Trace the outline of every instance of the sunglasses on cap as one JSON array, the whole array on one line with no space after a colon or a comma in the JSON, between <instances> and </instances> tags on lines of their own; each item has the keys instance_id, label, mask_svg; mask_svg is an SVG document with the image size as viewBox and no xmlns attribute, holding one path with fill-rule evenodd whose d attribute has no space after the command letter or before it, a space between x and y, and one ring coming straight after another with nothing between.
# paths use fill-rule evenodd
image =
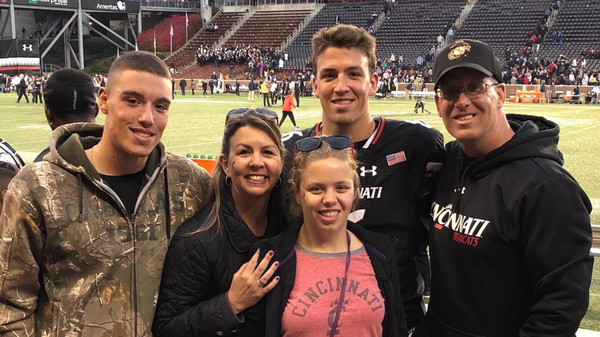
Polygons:
<instances>
[{"instance_id":1,"label":"sunglasses on cap","mask_svg":"<svg viewBox=\"0 0 600 337\"><path fill-rule=\"evenodd\" d=\"M310 152L316 150L321 147L323 142L327 143L331 148L340 150L348 148L352 149L351 150L352 156L354 159L354 154L353 143L350 136L327 136L325 137L309 137L299 140L295 143L294 150L294 165L295 167L297 152Z\"/></svg>"},{"instance_id":2,"label":"sunglasses on cap","mask_svg":"<svg viewBox=\"0 0 600 337\"><path fill-rule=\"evenodd\" d=\"M228 112L226 116L226 122L228 121L230 117L241 115L242 115L251 111L261 114L266 117L269 118L274 119L278 124L278 115L273 111L268 109L260 108L255 109L249 108L237 108Z\"/></svg>"}]
</instances>

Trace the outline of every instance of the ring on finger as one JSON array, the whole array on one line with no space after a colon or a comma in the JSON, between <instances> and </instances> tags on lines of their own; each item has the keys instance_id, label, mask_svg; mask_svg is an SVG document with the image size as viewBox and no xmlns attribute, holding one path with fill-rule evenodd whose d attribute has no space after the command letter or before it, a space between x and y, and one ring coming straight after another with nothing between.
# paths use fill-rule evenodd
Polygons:
<instances>
[{"instance_id":1,"label":"ring on finger","mask_svg":"<svg viewBox=\"0 0 600 337\"><path fill-rule=\"evenodd\" d=\"M261 279L259 279L261 278L257 279L257 283L261 288L266 286L266 283L263 283Z\"/></svg>"}]
</instances>

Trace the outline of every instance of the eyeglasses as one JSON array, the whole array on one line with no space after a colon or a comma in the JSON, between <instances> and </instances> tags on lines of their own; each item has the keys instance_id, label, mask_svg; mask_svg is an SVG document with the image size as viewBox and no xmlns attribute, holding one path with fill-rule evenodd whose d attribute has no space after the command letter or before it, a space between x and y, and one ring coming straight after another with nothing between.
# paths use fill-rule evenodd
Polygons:
<instances>
[{"instance_id":1,"label":"eyeglasses","mask_svg":"<svg viewBox=\"0 0 600 337\"><path fill-rule=\"evenodd\" d=\"M452 101L456 101L462 92L463 93L470 97L485 93L489 87L499 85L499 83L494 83L490 84L481 82L472 82L462 86L443 86L436 90L437 97Z\"/></svg>"},{"instance_id":2,"label":"eyeglasses","mask_svg":"<svg viewBox=\"0 0 600 337\"><path fill-rule=\"evenodd\" d=\"M294 167L296 163L296 156L298 152L310 152L316 150L321 147L322 143L326 142L331 148L339 150L349 148L351 149L352 157L354 157L353 143L350 136L328 136L324 137L309 137L299 140L295 143L294 150Z\"/></svg>"},{"instance_id":3,"label":"eyeglasses","mask_svg":"<svg viewBox=\"0 0 600 337\"><path fill-rule=\"evenodd\" d=\"M275 119L276 123L278 123L278 115L273 111L268 109L260 108L255 109L247 108L238 108L232 110L227 113L226 118L226 122L230 119L228 118L235 116L244 114L251 111L254 111L267 117L273 119Z\"/></svg>"}]
</instances>

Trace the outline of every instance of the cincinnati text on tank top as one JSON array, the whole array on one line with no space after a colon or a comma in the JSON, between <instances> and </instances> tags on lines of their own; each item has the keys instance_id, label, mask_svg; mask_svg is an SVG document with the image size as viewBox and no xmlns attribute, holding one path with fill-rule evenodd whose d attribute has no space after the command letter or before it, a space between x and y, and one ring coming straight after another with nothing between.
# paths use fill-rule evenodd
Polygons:
<instances>
[{"instance_id":1,"label":"cincinnati text on tank top","mask_svg":"<svg viewBox=\"0 0 600 337\"><path fill-rule=\"evenodd\" d=\"M346 259L346 252L334 253L318 253L310 251L300 245L296 245L296 276L294 286L286 305L282 320L282 337L326 336L330 335L337 306L344 273ZM363 246L351 252L352 256L348 274L347 289L336 333L336 337L355 336L382 336L382 324L385 312L384 300L378 285L370 259Z\"/></svg>"}]
</instances>

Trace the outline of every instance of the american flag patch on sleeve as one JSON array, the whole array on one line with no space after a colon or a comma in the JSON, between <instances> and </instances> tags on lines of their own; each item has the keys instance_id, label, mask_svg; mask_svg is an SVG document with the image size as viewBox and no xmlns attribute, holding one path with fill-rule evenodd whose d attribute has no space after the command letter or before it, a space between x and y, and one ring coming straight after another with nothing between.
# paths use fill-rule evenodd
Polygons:
<instances>
[{"instance_id":1,"label":"american flag patch on sleeve","mask_svg":"<svg viewBox=\"0 0 600 337\"><path fill-rule=\"evenodd\" d=\"M392 154L386 156L386 159L388 166L392 166L399 163L406 161L407 159L404 151L402 151Z\"/></svg>"}]
</instances>

